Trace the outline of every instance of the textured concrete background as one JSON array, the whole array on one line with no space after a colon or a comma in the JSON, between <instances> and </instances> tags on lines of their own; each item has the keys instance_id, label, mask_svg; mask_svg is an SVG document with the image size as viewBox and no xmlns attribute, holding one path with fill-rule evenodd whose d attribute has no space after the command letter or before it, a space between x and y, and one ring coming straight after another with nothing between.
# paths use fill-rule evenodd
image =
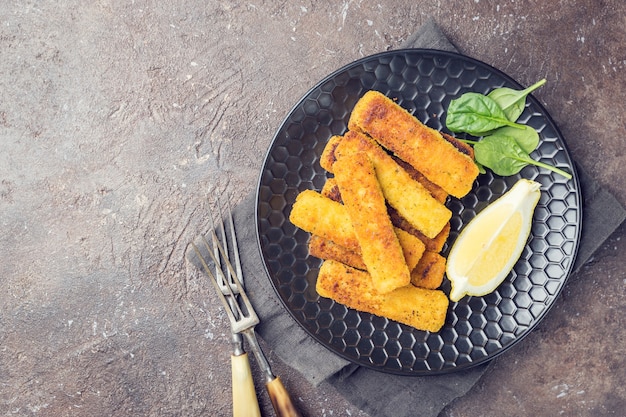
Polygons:
<instances>
[{"instance_id":1,"label":"textured concrete background","mask_svg":"<svg viewBox=\"0 0 626 417\"><path fill-rule=\"evenodd\" d=\"M139 415L164 416L230 415L228 323L205 279L183 261L187 244L197 233L207 230L207 191L229 189L235 202L254 188L263 157L274 132L293 104L319 79L354 59L396 47L431 15L459 49L502 70L526 86L545 76L549 82L536 93L562 130L575 160L626 205L626 5L619 0L379 1L176 1L4 1L0 10L0 274L0 416L82 416ZM569 284L552 312L528 338L504 355L471 392L445 409L442 416L622 416L626 407L626 272L626 230L623 225ZM344 401L330 386L310 387L298 373L281 364L266 345L273 366L308 416L367 416ZM266 416L272 413L265 395L260 395Z\"/></svg>"}]
</instances>

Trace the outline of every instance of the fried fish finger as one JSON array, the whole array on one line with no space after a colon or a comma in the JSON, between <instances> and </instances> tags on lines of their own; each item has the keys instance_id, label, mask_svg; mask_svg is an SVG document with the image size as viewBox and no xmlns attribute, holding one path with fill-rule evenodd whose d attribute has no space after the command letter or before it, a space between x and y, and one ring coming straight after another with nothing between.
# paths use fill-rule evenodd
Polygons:
<instances>
[{"instance_id":1,"label":"fried fish finger","mask_svg":"<svg viewBox=\"0 0 626 417\"><path fill-rule=\"evenodd\" d=\"M344 136L336 149L335 154L342 158L344 154L348 157L358 153L365 153L372 160L377 178L386 201L392 207L413 226L429 238L434 238L450 220L452 213L442 202L436 200L426 188L419 182L415 180L401 167L374 141L361 133L349 131Z\"/></svg>"},{"instance_id":2,"label":"fried fish finger","mask_svg":"<svg viewBox=\"0 0 626 417\"><path fill-rule=\"evenodd\" d=\"M312 235L309 241L309 254L322 259L330 259L335 260L361 270L366 270L367 268L362 259L360 252L353 251L346 248L320 236ZM402 247L403 253L408 267L410 271L417 267L423 256L426 251L426 245L414 236L400 229L395 228L394 230Z\"/></svg>"},{"instance_id":3,"label":"fried fish finger","mask_svg":"<svg viewBox=\"0 0 626 417\"><path fill-rule=\"evenodd\" d=\"M436 289L440 287L443 281L446 265L446 259L438 253L427 251L423 255L416 267L411 272L411 283L418 287L432 289Z\"/></svg>"},{"instance_id":4,"label":"fried fish finger","mask_svg":"<svg viewBox=\"0 0 626 417\"><path fill-rule=\"evenodd\" d=\"M445 203L448 195L446 191L429 180L412 166L406 162L395 156L392 156L393 160L400 166L405 169L411 178L418 182L427 189L432 196L438 201ZM333 173L332 166L336 160L335 153L344 136L332 136L325 146L320 159L320 165L328 172ZM463 144L451 137L446 137L446 141L455 140L453 143ZM473 150L470 146L469 152L473 152Z\"/></svg>"},{"instance_id":5,"label":"fried fish finger","mask_svg":"<svg viewBox=\"0 0 626 417\"><path fill-rule=\"evenodd\" d=\"M477 166L471 158L442 137L441 133L423 124L407 111L380 92L368 91L355 105L348 124L349 129L366 133L397 156L407 162L433 182L455 197L461 197L465 195L471 190L473 183L479 172Z\"/></svg>"},{"instance_id":6,"label":"fried fish finger","mask_svg":"<svg viewBox=\"0 0 626 417\"><path fill-rule=\"evenodd\" d=\"M310 254L323 259L335 259L354 266L339 254L345 251L352 252L348 255L352 260L354 256L361 258L361 249L352 225L350 217L345 206L322 195L312 190L305 190L298 196L290 214L291 223L315 236L327 240L324 246L312 238L309 244L309 251L313 240L313 250L317 252ZM413 269L418 263L427 246L418 238L397 228L393 228L402 248L403 254L409 270ZM329 249L330 244L341 247Z\"/></svg>"},{"instance_id":7,"label":"fried fish finger","mask_svg":"<svg viewBox=\"0 0 626 417\"><path fill-rule=\"evenodd\" d=\"M426 251L437 252L441 251L449 235L451 227L449 222L445 225L439 234L433 238L429 238L412 226L409 222L402 218L396 210L388 206L388 213L395 228L402 230L416 237L422 242L424 243ZM326 197L337 202L342 202L341 195L338 187L334 178L329 178L325 183L322 189L321 194ZM407 257L407 262L411 269L411 264Z\"/></svg>"},{"instance_id":8,"label":"fried fish finger","mask_svg":"<svg viewBox=\"0 0 626 417\"><path fill-rule=\"evenodd\" d=\"M337 183L352 223L360 247L363 260L371 277L374 286L380 293L385 293L410 283L410 273L399 241L387 212L385 198L378 182L373 163L365 153L353 153L351 154L341 154L333 166Z\"/></svg>"},{"instance_id":9,"label":"fried fish finger","mask_svg":"<svg viewBox=\"0 0 626 417\"><path fill-rule=\"evenodd\" d=\"M312 234L320 236L330 240L348 249L356 252L360 252L360 247L354 231L350 217L345 207L341 204L335 201L329 199L312 190L305 190L298 195L291 211L289 218L292 224Z\"/></svg>"},{"instance_id":10,"label":"fried fish finger","mask_svg":"<svg viewBox=\"0 0 626 417\"><path fill-rule=\"evenodd\" d=\"M336 160L335 151L342 139L342 136L335 136L337 135L331 137L325 146L320 158L320 166L328 172L332 173L332 166Z\"/></svg>"},{"instance_id":11,"label":"fried fish finger","mask_svg":"<svg viewBox=\"0 0 626 417\"><path fill-rule=\"evenodd\" d=\"M445 322L449 302L447 297L443 291L420 288L410 285L398 288L390 292L383 294L376 290L369 273L351 267L335 261L330 260L324 262L320 269L316 284L316 291L323 297L330 298L353 309L385 317L421 330L436 332L440 330Z\"/></svg>"},{"instance_id":12,"label":"fried fish finger","mask_svg":"<svg viewBox=\"0 0 626 417\"><path fill-rule=\"evenodd\" d=\"M316 235L312 235L308 244L309 250L309 254L318 258L326 260L334 260L361 270L366 270L367 268L361 257L360 253L355 252L335 243L332 241Z\"/></svg>"}]
</instances>

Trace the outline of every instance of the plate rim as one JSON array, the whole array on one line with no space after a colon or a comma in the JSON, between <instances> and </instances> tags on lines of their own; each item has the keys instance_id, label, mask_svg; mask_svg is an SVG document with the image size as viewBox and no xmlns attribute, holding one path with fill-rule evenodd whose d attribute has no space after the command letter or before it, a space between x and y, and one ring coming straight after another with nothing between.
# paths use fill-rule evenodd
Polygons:
<instances>
[{"instance_id":1,"label":"plate rim","mask_svg":"<svg viewBox=\"0 0 626 417\"><path fill-rule=\"evenodd\" d=\"M479 359L457 366L435 370L418 370L410 372L392 369L387 369L357 360L334 349L328 344L324 343L304 325L286 303L271 277L268 262L263 253L263 246L261 242L261 236L259 212L261 187L266 164L281 131L295 110L325 83L350 69L369 61L395 55L411 53L420 54L427 54L458 59L486 68L503 79L517 89L524 88L519 82L507 74L491 65L472 57L460 53L436 49L422 48L402 48L372 54L355 60L336 69L318 81L304 93L290 109L274 131L272 138L263 157L255 191L254 206L255 236L257 245L265 273L276 296L280 300L280 304L303 331L317 343L321 345L333 354L338 356L353 364L384 373L413 377L436 375L442 375L464 371L481 365L485 365L506 352L526 338L543 320L557 302L571 275L575 272L574 267L577 259L582 234L584 215L583 204L584 198L577 168L564 137L557 124L544 106L531 93L527 98L540 110L541 114L554 130L559 142L571 163L571 170L574 193L577 201L576 235L573 239L574 245L569 266L564 272L564 277L559 279L560 285L552 300L540 314L525 330L510 343L491 354ZM447 315L454 304L451 301ZM427 332L416 329L417 332L431 333ZM508 178L494 175L499 178Z\"/></svg>"}]
</instances>

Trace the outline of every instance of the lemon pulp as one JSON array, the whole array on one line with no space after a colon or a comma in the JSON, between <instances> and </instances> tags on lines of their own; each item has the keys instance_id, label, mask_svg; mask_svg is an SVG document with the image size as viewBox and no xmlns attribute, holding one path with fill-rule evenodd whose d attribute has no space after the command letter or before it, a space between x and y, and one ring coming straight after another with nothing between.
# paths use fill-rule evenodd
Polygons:
<instances>
[{"instance_id":1,"label":"lemon pulp","mask_svg":"<svg viewBox=\"0 0 626 417\"><path fill-rule=\"evenodd\" d=\"M520 213L516 212L507 220L502 229L491 242L484 246L478 254L476 260L467 273L468 281L469 285L484 285L489 277L496 275L499 271L503 269L513 254L514 247L509 243L514 242L519 234L522 224L522 217Z\"/></svg>"},{"instance_id":2,"label":"lemon pulp","mask_svg":"<svg viewBox=\"0 0 626 417\"><path fill-rule=\"evenodd\" d=\"M450 296L451 301L457 301L466 295L484 295L493 291L506 277L520 257L530 232L533 213L540 196L540 184L533 181L521 179L508 192L491 204L468 223L453 245L448 258L446 273L452 285Z\"/></svg>"}]
</instances>

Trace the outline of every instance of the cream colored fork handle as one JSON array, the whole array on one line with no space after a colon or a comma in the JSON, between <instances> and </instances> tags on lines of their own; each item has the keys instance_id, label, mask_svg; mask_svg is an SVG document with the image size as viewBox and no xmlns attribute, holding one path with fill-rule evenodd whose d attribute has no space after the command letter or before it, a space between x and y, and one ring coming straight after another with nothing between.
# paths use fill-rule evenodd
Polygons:
<instances>
[{"instance_id":1,"label":"cream colored fork handle","mask_svg":"<svg viewBox=\"0 0 626 417\"><path fill-rule=\"evenodd\" d=\"M231 355L232 379L233 411L233 417L260 417L261 415L250 366L249 358L247 352L240 355Z\"/></svg>"},{"instance_id":2,"label":"cream colored fork handle","mask_svg":"<svg viewBox=\"0 0 626 417\"><path fill-rule=\"evenodd\" d=\"M289 394L288 393L279 377L276 377L265 385L266 387L274 409L278 417L301 417L301 414L296 409Z\"/></svg>"}]
</instances>

